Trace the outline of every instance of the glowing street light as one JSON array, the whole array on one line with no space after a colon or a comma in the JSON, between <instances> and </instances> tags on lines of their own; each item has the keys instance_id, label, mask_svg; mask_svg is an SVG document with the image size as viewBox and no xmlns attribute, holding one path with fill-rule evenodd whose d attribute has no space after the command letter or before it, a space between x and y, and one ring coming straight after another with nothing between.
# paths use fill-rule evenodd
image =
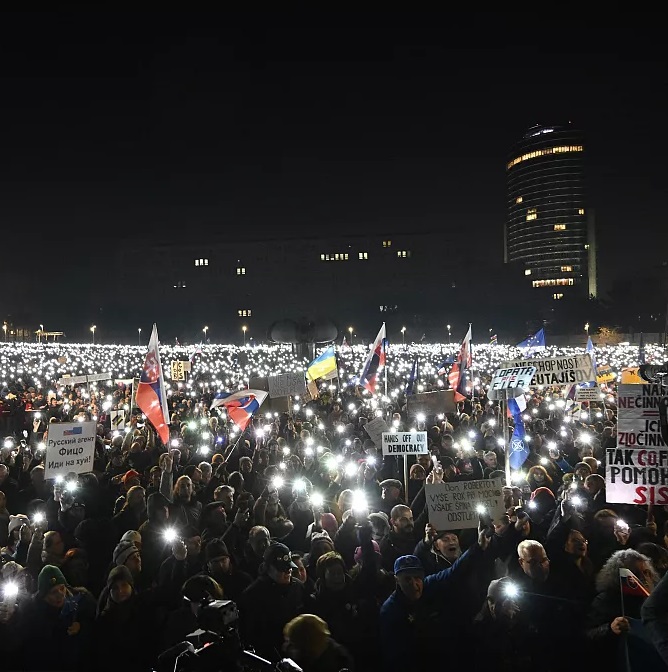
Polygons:
<instances>
[{"instance_id":1,"label":"glowing street light","mask_svg":"<svg viewBox=\"0 0 668 672\"><path fill-rule=\"evenodd\" d=\"M247 327L248 326L244 325L242 327L244 343L244 348L246 345L246 337Z\"/></svg>"},{"instance_id":2,"label":"glowing street light","mask_svg":"<svg viewBox=\"0 0 668 672\"><path fill-rule=\"evenodd\" d=\"M402 344L405 349L405 336L406 328L404 325L401 330L402 336Z\"/></svg>"},{"instance_id":3,"label":"glowing street light","mask_svg":"<svg viewBox=\"0 0 668 672\"><path fill-rule=\"evenodd\" d=\"M451 325L449 324L447 326L448 334L449 344L451 341Z\"/></svg>"},{"instance_id":4,"label":"glowing street light","mask_svg":"<svg viewBox=\"0 0 668 672\"><path fill-rule=\"evenodd\" d=\"M96 325L92 325L90 328L90 330L92 333L92 340L93 346L95 343L95 335Z\"/></svg>"},{"instance_id":5,"label":"glowing street light","mask_svg":"<svg viewBox=\"0 0 668 672\"><path fill-rule=\"evenodd\" d=\"M138 328L138 345L141 346L141 328L142 327Z\"/></svg>"},{"instance_id":6,"label":"glowing street light","mask_svg":"<svg viewBox=\"0 0 668 672\"><path fill-rule=\"evenodd\" d=\"M2 328L4 332L4 337L5 343L7 340L7 324L8 323L4 322Z\"/></svg>"},{"instance_id":7,"label":"glowing street light","mask_svg":"<svg viewBox=\"0 0 668 672\"><path fill-rule=\"evenodd\" d=\"M590 326L588 322L586 322L584 326L585 332L586 330L587 336L589 333L589 328Z\"/></svg>"},{"instance_id":8,"label":"glowing street light","mask_svg":"<svg viewBox=\"0 0 668 672\"><path fill-rule=\"evenodd\" d=\"M205 342L207 337L208 326L204 326L203 329L204 337Z\"/></svg>"},{"instance_id":9,"label":"glowing street light","mask_svg":"<svg viewBox=\"0 0 668 672\"><path fill-rule=\"evenodd\" d=\"M41 337L44 330L44 328L43 324L40 324L40 330L38 334L38 340L41 344Z\"/></svg>"},{"instance_id":10,"label":"glowing street light","mask_svg":"<svg viewBox=\"0 0 668 672\"><path fill-rule=\"evenodd\" d=\"M350 343L352 346L353 340L353 327L349 325L348 329L350 336Z\"/></svg>"}]
</instances>

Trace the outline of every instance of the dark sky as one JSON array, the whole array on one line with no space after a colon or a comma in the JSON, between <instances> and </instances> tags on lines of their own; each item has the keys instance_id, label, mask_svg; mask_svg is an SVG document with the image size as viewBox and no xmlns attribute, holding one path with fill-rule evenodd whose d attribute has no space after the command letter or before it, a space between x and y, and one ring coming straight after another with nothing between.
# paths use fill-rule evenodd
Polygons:
<instances>
[{"instance_id":1,"label":"dark sky","mask_svg":"<svg viewBox=\"0 0 668 672\"><path fill-rule=\"evenodd\" d=\"M596 208L604 282L614 277L632 245L646 247L642 264L665 257L655 239L665 230L667 73L658 20L602 17L588 25L580 16L526 18L519 14L393 13L107 13L94 12L2 14L0 201L5 241L26 245L25 255L12 256L15 264L81 254L99 261L108 248L136 235L191 241L217 233L229 236L364 232L433 231L448 236L470 235L483 267L492 267L501 260L505 199L505 160L513 144L530 124L571 122L586 132L590 207Z\"/></svg>"}]
</instances>

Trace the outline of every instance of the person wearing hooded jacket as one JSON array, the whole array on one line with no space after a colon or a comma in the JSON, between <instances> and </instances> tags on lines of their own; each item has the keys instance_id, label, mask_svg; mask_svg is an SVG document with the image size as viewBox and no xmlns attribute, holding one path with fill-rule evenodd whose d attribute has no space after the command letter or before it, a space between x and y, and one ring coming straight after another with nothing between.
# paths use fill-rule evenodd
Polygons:
<instances>
[{"instance_id":1,"label":"person wearing hooded jacket","mask_svg":"<svg viewBox=\"0 0 668 672\"><path fill-rule=\"evenodd\" d=\"M165 538L165 531L169 525L169 502L159 493L154 493L147 499L147 520L139 528L142 540L142 563L144 571L148 577L157 577L161 563L170 555L170 544Z\"/></svg>"}]
</instances>

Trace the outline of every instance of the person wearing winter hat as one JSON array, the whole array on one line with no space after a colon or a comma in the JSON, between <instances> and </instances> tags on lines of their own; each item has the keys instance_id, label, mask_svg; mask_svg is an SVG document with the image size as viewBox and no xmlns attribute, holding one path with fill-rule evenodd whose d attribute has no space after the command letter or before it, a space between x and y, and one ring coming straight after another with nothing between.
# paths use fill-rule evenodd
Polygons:
<instances>
[{"instance_id":1,"label":"person wearing winter hat","mask_svg":"<svg viewBox=\"0 0 668 672\"><path fill-rule=\"evenodd\" d=\"M126 566L130 571L136 581L140 575L142 567L140 551L132 542L125 541L119 543L115 548L113 554L113 562L115 566Z\"/></svg>"},{"instance_id":2,"label":"person wearing winter hat","mask_svg":"<svg viewBox=\"0 0 668 672\"><path fill-rule=\"evenodd\" d=\"M113 602L119 604L129 599L132 595L134 591L134 578L131 572L125 565L113 567L109 574L107 580L107 588L109 592L109 599Z\"/></svg>"},{"instance_id":3,"label":"person wearing winter hat","mask_svg":"<svg viewBox=\"0 0 668 672\"><path fill-rule=\"evenodd\" d=\"M301 667L306 672L326 672L331 670L352 669L354 664L352 658L345 648L332 639L327 623L319 617L313 614L302 614L293 619L286 624L283 630L286 651Z\"/></svg>"},{"instance_id":4,"label":"person wearing winter hat","mask_svg":"<svg viewBox=\"0 0 668 672\"><path fill-rule=\"evenodd\" d=\"M236 570L233 564L226 543L221 539L213 539L207 544L205 552L206 573L214 579L222 587L226 599L230 599L236 602L239 600L244 590L251 584L253 580L251 576L245 572Z\"/></svg>"},{"instance_id":5,"label":"person wearing winter hat","mask_svg":"<svg viewBox=\"0 0 668 672\"><path fill-rule=\"evenodd\" d=\"M141 535L138 531L134 530L129 530L124 533L119 542L129 542L135 545L141 553L141 544L142 542Z\"/></svg>"}]
</instances>

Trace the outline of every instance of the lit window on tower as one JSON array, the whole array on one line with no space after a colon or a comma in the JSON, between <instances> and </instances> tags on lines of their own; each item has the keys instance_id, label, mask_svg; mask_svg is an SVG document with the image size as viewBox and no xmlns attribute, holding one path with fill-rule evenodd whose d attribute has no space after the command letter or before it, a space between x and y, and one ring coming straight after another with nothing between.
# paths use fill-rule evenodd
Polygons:
<instances>
[{"instance_id":1,"label":"lit window on tower","mask_svg":"<svg viewBox=\"0 0 668 672\"><path fill-rule=\"evenodd\" d=\"M411 252L406 250L399 250L401 251L397 251L397 257L400 258L410 258L411 256Z\"/></svg>"},{"instance_id":2,"label":"lit window on tower","mask_svg":"<svg viewBox=\"0 0 668 672\"><path fill-rule=\"evenodd\" d=\"M368 253L366 252L359 252L358 255L359 260L368 260Z\"/></svg>"},{"instance_id":3,"label":"lit window on tower","mask_svg":"<svg viewBox=\"0 0 668 672\"><path fill-rule=\"evenodd\" d=\"M383 246L384 248L388 248L392 246L392 241L390 240L383 240Z\"/></svg>"},{"instance_id":4,"label":"lit window on tower","mask_svg":"<svg viewBox=\"0 0 668 672\"><path fill-rule=\"evenodd\" d=\"M563 298L564 294L562 293L557 293L553 294L553 299L555 300L559 300Z\"/></svg>"},{"instance_id":5,"label":"lit window on tower","mask_svg":"<svg viewBox=\"0 0 668 672\"><path fill-rule=\"evenodd\" d=\"M532 270L530 269L525 269L524 273L526 277L527 276L530 276L532 274Z\"/></svg>"},{"instance_id":6,"label":"lit window on tower","mask_svg":"<svg viewBox=\"0 0 668 672\"><path fill-rule=\"evenodd\" d=\"M554 154L577 152L583 152L583 146L578 145L576 146L559 146L537 150L522 155L510 161L507 165L508 170L519 163L528 160L542 156Z\"/></svg>"},{"instance_id":7,"label":"lit window on tower","mask_svg":"<svg viewBox=\"0 0 668 672\"><path fill-rule=\"evenodd\" d=\"M578 214L580 215L584 215L585 214L585 210L581 208L578 210Z\"/></svg>"},{"instance_id":8,"label":"lit window on tower","mask_svg":"<svg viewBox=\"0 0 668 672\"><path fill-rule=\"evenodd\" d=\"M557 231L562 231L566 230L566 225L564 224L555 224L554 226L554 230Z\"/></svg>"},{"instance_id":9,"label":"lit window on tower","mask_svg":"<svg viewBox=\"0 0 668 672\"><path fill-rule=\"evenodd\" d=\"M564 265L566 266L561 266L561 271L564 272L572 272L573 268L569 265Z\"/></svg>"},{"instance_id":10,"label":"lit window on tower","mask_svg":"<svg viewBox=\"0 0 668 672\"><path fill-rule=\"evenodd\" d=\"M523 198L522 196L518 196L516 199L516 204L521 204L523 202Z\"/></svg>"},{"instance_id":11,"label":"lit window on tower","mask_svg":"<svg viewBox=\"0 0 668 672\"><path fill-rule=\"evenodd\" d=\"M536 288L541 287L568 286L572 286L574 283L574 278L560 278L558 279L552 279L538 280L532 281L532 287Z\"/></svg>"},{"instance_id":12,"label":"lit window on tower","mask_svg":"<svg viewBox=\"0 0 668 672\"><path fill-rule=\"evenodd\" d=\"M537 219L537 209L535 208L531 208L527 210L526 221L529 221Z\"/></svg>"},{"instance_id":13,"label":"lit window on tower","mask_svg":"<svg viewBox=\"0 0 668 672\"><path fill-rule=\"evenodd\" d=\"M237 267L236 271L237 275L244 275L246 274L246 270L245 267Z\"/></svg>"}]
</instances>

